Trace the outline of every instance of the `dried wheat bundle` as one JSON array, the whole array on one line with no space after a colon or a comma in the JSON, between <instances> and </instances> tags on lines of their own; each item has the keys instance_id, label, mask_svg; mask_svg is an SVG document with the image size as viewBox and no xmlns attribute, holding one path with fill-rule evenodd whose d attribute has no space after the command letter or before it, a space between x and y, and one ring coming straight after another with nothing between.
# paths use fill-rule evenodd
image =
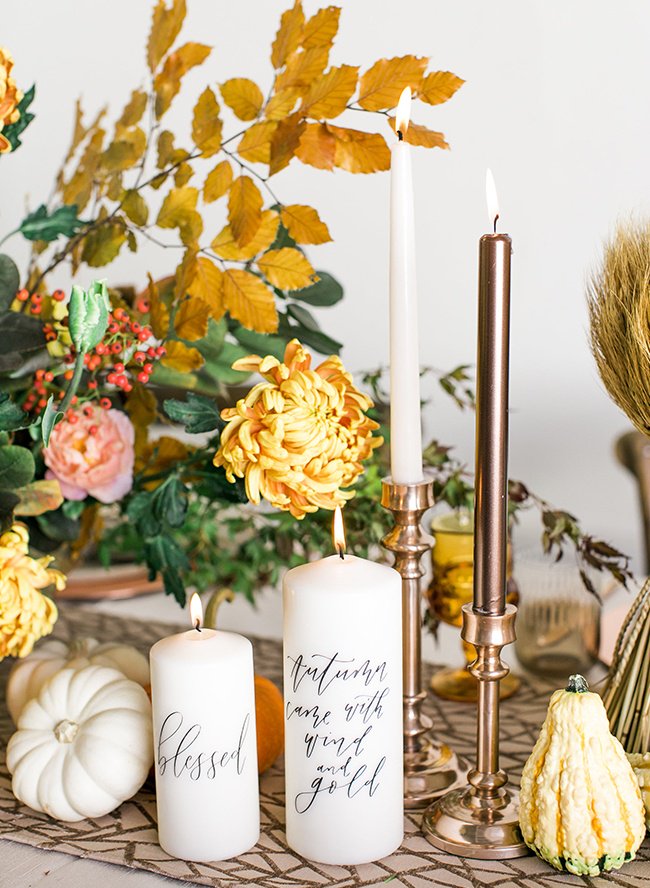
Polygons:
<instances>
[{"instance_id":1,"label":"dried wheat bundle","mask_svg":"<svg viewBox=\"0 0 650 888\"><path fill-rule=\"evenodd\" d=\"M650 434L650 222L643 223L629 222L619 226L613 238L605 247L602 265L593 275L588 286L588 298L591 333L591 345L601 378L611 398L624 412L636 428L645 434Z\"/></svg>"},{"instance_id":2,"label":"dried wheat bundle","mask_svg":"<svg viewBox=\"0 0 650 888\"><path fill-rule=\"evenodd\" d=\"M620 631L616 644L606 686L601 694L608 716L612 733L620 740L627 753L644 753L650 750L650 579L647 579L636 598Z\"/></svg>"}]
</instances>

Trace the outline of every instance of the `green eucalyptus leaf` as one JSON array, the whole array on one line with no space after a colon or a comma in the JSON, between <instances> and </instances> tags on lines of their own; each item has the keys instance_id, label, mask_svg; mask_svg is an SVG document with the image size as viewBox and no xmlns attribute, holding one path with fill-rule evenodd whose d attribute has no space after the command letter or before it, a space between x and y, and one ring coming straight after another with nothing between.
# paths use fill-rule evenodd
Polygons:
<instances>
[{"instance_id":1,"label":"green eucalyptus leaf","mask_svg":"<svg viewBox=\"0 0 650 888\"><path fill-rule=\"evenodd\" d=\"M298 299L311 305L319 307L331 306L342 300L344 294L342 286L333 276L326 272L318 270L316 273L319 277L318 281L309 287L301 290L293 291L291 295L293 299Z\"/></svg>"},{"instance_id":2,"label":"green eucalyptus leaf","mask_svg":"<svg viewBox=\"0 0 650 888\"><path fill-rule=\"evenodd\" d=\"M225 424L221 418L219 409L213 400L193 393L188 393L184 402L173 398L163 401L163 410L170 419L183 425L187 433L194 434L221 430Z\"/></svg>"},{"instance_id":3,"label":"green eucalyptus leaf","mask_svg":"<svg viewBox=\"0 0 650 888\"><path fill-rule=\"evenodd\" d=\"M20 281L20 277L18 269L15 263L10 257L5 254L0 254L0 312L8 311L13 300L19 288Z\"/></svg>"},{"instance_id":4,"label":"green eucalyptus leaf","mask_svg":"<svg viewBox=\"0 0 650 888\"><path fill-rule=\"evenodd\" d=\"M102 340L108 325L108 315L111 307L105 280L95 280L87 291L75 284L72 289L69 305L69 330L72 341L78 352L85 353L91 350Z\"/></svg>"},{"instance_id":5,"label":"green eucalyptus leaf","mask_svg":"<svg viewBox=\"0 0 650 888\"><path fill-rule=\"evenodd\" d=\"M31 425L31 420L28 414L23 411L17 404L13 402L8 394L4 392L0 392L0 430L5 431L12 431L25 428Z\"/></svg>"},{"instance_id":6,"label":"green eucalyptus leaf","mask_svg":"<svg viewBox=\"0 0 650 888\"><path fill-rule=\"evenodd\" d=\"M42 533L50 539L60 542L66 542L78 539L80 528L80 521L67 517L61 508L54 511L47 512L41 515L37 516L35 520Z\"/></svg>"},{"instance_id":7,"label":"green eucalyptus leaf","mask_svg":"<svg viewBox=\"0 0 650 888\"><path fill-rule=\"evenodd\" d=\"M33 455L27 448L15 445L6 445L0 448L0 488L13 490L25 486L33 479L35 471L35 464Z\"/></svg>"},{"instance_id":8,"label":"green eucalyptus leaf","mask_svg":"<svg viewBox=\"0 0 650 888\"><path fill-rule=\"evenodd\" d=\"M289 304L287 307L287 313L303 327L309 330L320 332L320 327L318 323L311 313L305 308L298 304Z\"/></svg>"},{"instance_id":9,"label":"green eucalyptus leaf","mask_svg":"<svg viewBox=\"0 0 650 888\"><path fill-rule=\"evenodd\" d=\"M42 320L36 317L16 312L7 312L0 315L0 349L12 349L0 354L0 369L2 369L2 358L14 354L22 354L22 362L26 357L25 353L39 350L45 347L45 342Z\"/></svg>"},{"instance_id":10,"label":"green eucalyptus leaf","mask_svg":"<svg viewBox=\"0 0 650 888\"><path fill-rule=\"evenodd\" d=\"M339 354L342 348L342 343L341 343L318 330L312 330L302 324L292 328L293 335L297 337L302 343L307 345L324 355Z\"/></svg>"},{"instance_id":11,"label":"green eucalyptus leaf","mask_svg":"<svg viewBox=\"0 0 650 888\"><path fill-rule=\"evenodd\" d=\"M205 364L198 372L199 379L209 378L224 384L240 384L249 377L249 373L232 369L232 364L237 360L248 355L249 350L225 341L219 354L213 357L207 356Z\"/></svg>"},{"instance_id":12,"label":"green eucalyptus leaf","mask_svg":"<svg viewBox=\"0 0 650 888\"><path fill-rule=\"evenodd\" d=\"M41 430L41 436L44 447L48 447L51 434L55 426L65 415L54 406L54 398L51 394L42 415Z\"/></svg>"},{"instance_id":13,"label":"green eucalyptus leaf","mask_svg":"<svg viewBox=\"0 0 650 888\"><path fill-rule=\"evenodd\" d=\"M73 236L84 223L77 218L77 205L61 206L49 213L46 205L42 204L22 221L19 230L26 239L33 241L43 241L50 242L55 240L62 235L69 238Z\"/></svg>"},{"instance_id":14,"label":"green eucalyptus leaf","mask_svg":"<svg viewBox=\"0 0 650 888\"><path fill-rule=\"evenodd\" d=\"M279 361L283 359L286 346L286 340L281 337L269 334L258 333L247 329L241 326L237 326L232 332L232 334L242 346L250 352L258 354L262 356L271 355L275 356Z\"/></svg>"}]
</instances>

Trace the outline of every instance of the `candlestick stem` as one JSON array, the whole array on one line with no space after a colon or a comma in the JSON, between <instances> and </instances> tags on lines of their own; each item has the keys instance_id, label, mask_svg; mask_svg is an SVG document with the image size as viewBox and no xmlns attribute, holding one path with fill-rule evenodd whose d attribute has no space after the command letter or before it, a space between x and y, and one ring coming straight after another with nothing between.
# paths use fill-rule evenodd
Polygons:
<instances>
[{"instance_id":1,"label":"candlestick stem","mask_svg":"<svg viewBox=\"0 0 650 888\"><path fill-rule=\"evenodd\" d=\"M422 556L430 549L433 539L421 529L421 517L434 503L432 481L428 479L410 484L395 483L389 478L382 481L382 505L393 513L395 526L383 540L384 546L395 555L395 568L402 576L403 632L404 773L404 801L406 809L424 808L434 800L462 783L467 769L447 744L436 742L431 735L432 720L421 712L426 693L422 688L421 667L421 596L420 581L424 573L421 563Z\"/></svg>"}]
</instances>

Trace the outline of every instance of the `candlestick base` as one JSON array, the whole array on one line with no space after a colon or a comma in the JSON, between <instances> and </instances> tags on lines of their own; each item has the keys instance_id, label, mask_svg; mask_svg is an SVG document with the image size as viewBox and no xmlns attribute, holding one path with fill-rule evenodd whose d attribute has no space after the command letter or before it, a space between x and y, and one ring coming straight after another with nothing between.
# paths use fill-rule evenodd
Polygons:
<instances>
[{"instance_id":1,"label":"candlestick base","mask_svg":"<svg viewBox=\"0 0 650 888\"><path fill-rule=\"evenodd\" d=\"M477 657L469 668L479 684L477 746L477 767L469 772L467 786L452 791L434 802L424 814L422 829L428 841L439 849L461 856L485 859L504 859L524 856L529 852L518 826L518 792L508 786L508 775L499 768L499 684L508 674L508 666L501 661L501 648L515 640L516 607L508 603L503 614L482 613L469 604L462 607L463 621L462 638L476 647Z\"/></svg>"},{"instance_id":2,"label":"candlestick base","mask_svg":"<svg viewBox=\"0 0 650 888\"><path fill-rule=\"evenodd\" d=\"M420 711L427 694L422 690L421 669L421 601L420 580L424 573L420 559L431 547L433 539L421 529L421 517L434 504L433 482L429 477L415 483L405 484L395 483L388 477L382 481L382 505L393 513L396 525L384 539L382 544L395 555L395 568L402 576L403 632L404 731L404 805L408 810L424 808L434 800L464 783L467 766L446 744L437 743L431 735L432 721Z\"/></svg>"}]
</instances>

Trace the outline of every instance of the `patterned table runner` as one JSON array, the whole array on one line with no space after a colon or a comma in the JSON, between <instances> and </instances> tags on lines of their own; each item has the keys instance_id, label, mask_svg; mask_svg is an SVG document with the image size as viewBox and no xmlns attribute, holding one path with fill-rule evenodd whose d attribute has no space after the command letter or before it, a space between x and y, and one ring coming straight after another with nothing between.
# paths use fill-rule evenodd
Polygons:
<instances>
[{"instance_id":1,"label":"patterned table runner","mask_svg":"<svg viewBox=\"0 0 650 888\"><path fill-rule=\"evenodd\" d=\"M12 795L5 760L5 747L13 728L4 704L4 686L11 663L3 662L0 671L0 836L33 846L148 871L195 884L239 888L282 888L382 886L388 883L393 888L429 888L433 886L512 888L538 888L542 886L615 884L627 888L650 885L650 843L646 840L637 859L617 873L592 880L559 873L533 856L502 862L461 859L433 849L419 832L419 815L405 817L406 837L399 851L378 863L344 867L316 864L300 858L286 845L284 831L284 788L281 762L262 777L260 794L262 829L261 841L252 851L232 861L199 864L172 859L157 845L154 795L147 785L133 798L105 817L73 824L60 823L21 805ZM550 686L524 679L519 693L502 705L502 764L516 781L534 743L547 706ZM105 641L121 640L147 651L157 639L174 631L169 625L126 620L69 605L62 608L54 636L65 639L74 636L90 636ZM437 736L449 743L458 752L472 757L475 733L475 707L442 701L429 694L424 709L433 718ZM281 683L281 648L278 642L255 640L255 670ZM425 666L425 682L434 668Z\"/></svg>"}]
</instances>

